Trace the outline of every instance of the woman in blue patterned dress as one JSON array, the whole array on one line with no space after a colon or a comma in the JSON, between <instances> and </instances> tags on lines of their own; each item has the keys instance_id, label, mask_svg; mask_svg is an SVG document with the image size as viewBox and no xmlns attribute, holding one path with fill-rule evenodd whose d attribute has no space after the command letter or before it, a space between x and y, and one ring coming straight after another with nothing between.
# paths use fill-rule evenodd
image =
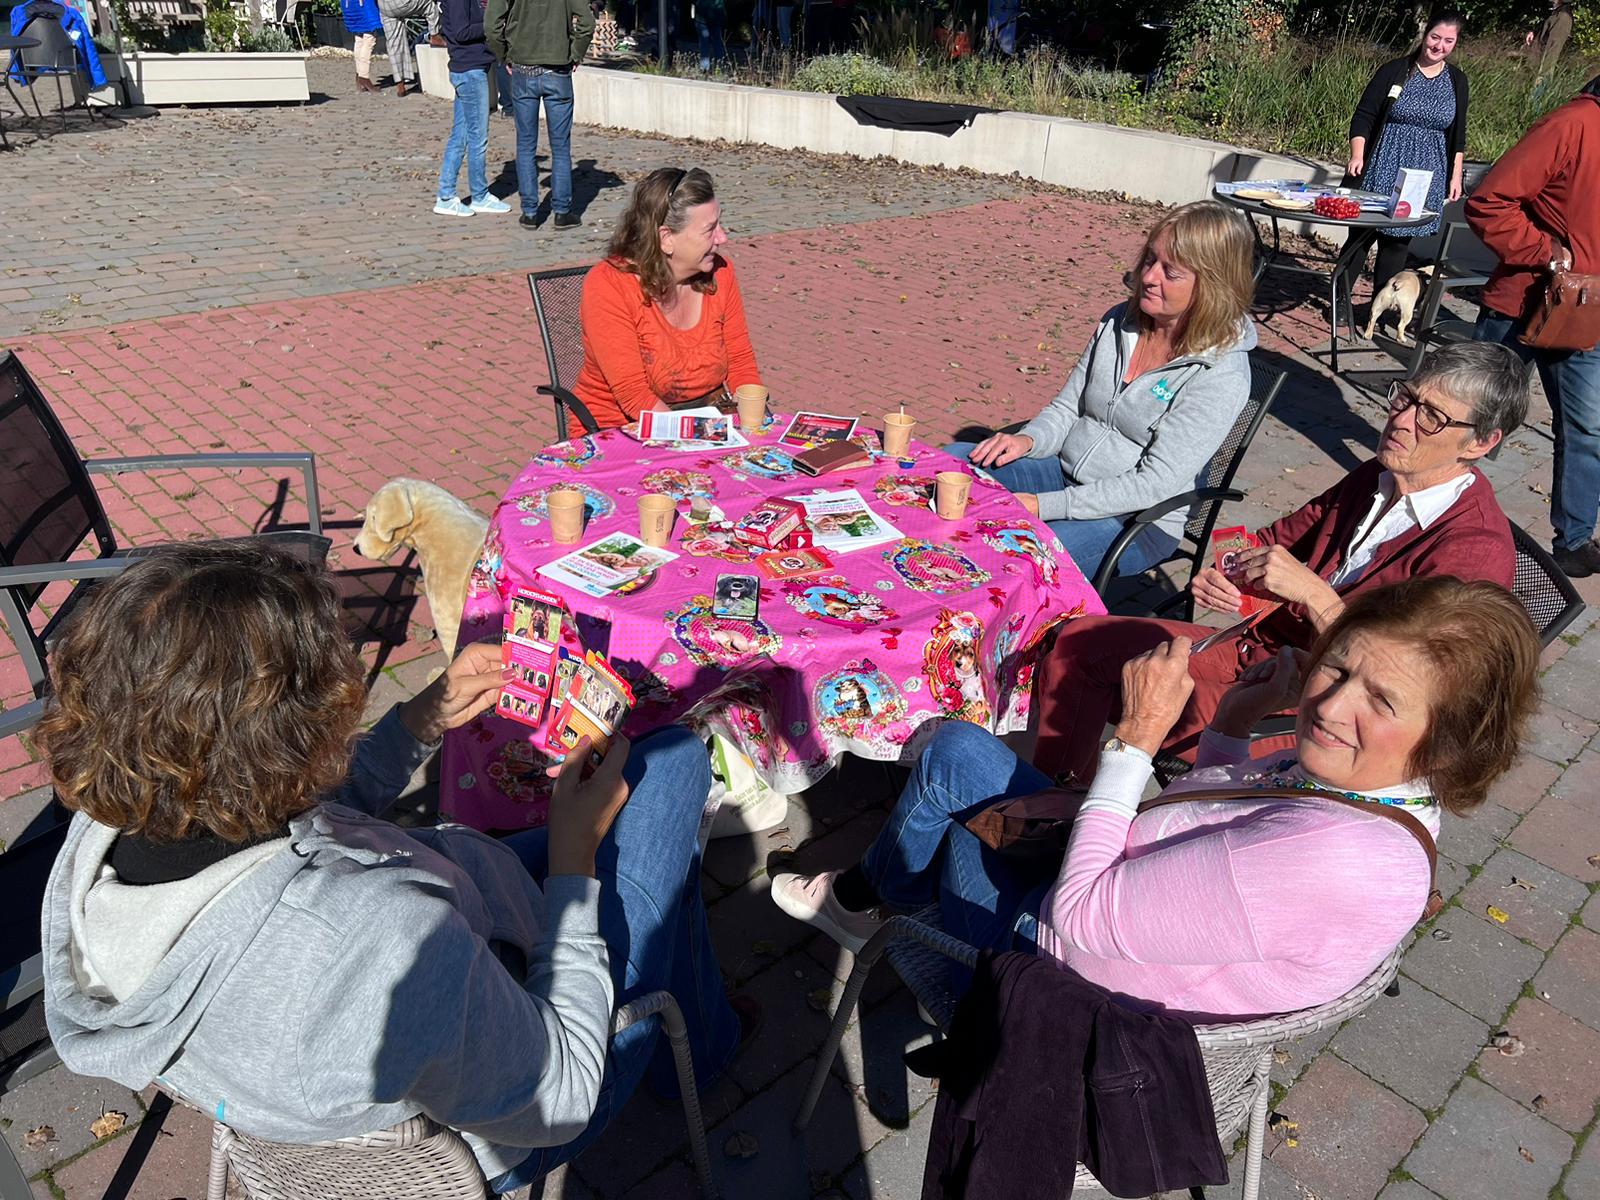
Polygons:
<instances>
[{"instance_id":1,"label":"woman in blue patterned dress","mask_svg":"<svg viewBox=\"0 0 1600 1200\"><path fill-rule=\"evenodd\" d=\"M1351 124L1348 176L1366 190L1388 195L1403 167L1432 171L1426 207L1435 212L1462 195L1468 89L1464 73L1446 61L1458 42L1464 19L1455 11L1444 11L1431 18L1416 52L1379 67L1364 92ZM1405 266L1410 238L1436 233L1438 220L1427 225L1379 230L1373 287L1376 294Z\"/></svg>"}]
</instances>

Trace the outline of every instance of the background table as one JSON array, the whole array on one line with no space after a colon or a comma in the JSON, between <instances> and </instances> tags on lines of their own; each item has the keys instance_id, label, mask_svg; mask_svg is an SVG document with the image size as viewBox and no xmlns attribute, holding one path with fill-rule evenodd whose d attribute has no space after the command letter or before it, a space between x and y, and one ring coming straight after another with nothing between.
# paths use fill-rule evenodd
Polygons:
<instances>
[{"instance_id":1,"label":"background table","mask_svg":"<svg viewBox=\"0 0 1600 1200\"><path fill-rule=\"evenodd\" d=\"M674 721L720 733L742 748L767 784L786 794L802 790L825 775L845 751L888 762L914 757L940 718L967 720L1003 734L1027 723L1035 663L1045 633L1064 618L1104 612L1099 599L1052 533L998 484L975 478L969 511L961 521L942 521L927 507L935 472L962 465L941 452L913 442L911 469L887 458L813 479L794 471L776 436L788 423L780 417L747 448L704 455L644 446L618 429L561 443L536 454L496 508L466 602L461 640L500 638L505 597L527 583L562 595L577 620L569 651L581 646L605 653L633 685L637 703L625 730L632 737ZM756 623L713 617L710 596L721 573L759 574L745 546L678 517L670 547L681 555L634 593L600 600L536 575L536 567L576 548L552 543L543 498L556 485L574 485L586 493L590 517L582 545L612 532L638 533L637 496L649 491L710 495L732 521L766 497L855 487L902 540L831 556L835 569L821 576L763 584ZM446 737L441 779L441 812L477 828L503 830L543 824L548 804L547 761L527 727L489 713Z\"/></svg>"},{"instance_id":2,"label":"background table","mask_svg":"<svg viewBox=\"0 0 1600 1200\"><path fill-rule=\"evenodd\" d=\"M1258 248L1257 279L1268 269L1328 279L1330 287L1330 371L1338 372L1338 327L1340 311L1340 281L1344 274L1359 258L1363 260L1377 230L1421 226L1439 218L1439 213L1426 211L1413 218L1401 219L1378 213L1363 212L1359 217L1346 219L1322 215L1312 210L1287 210L1215 190L1215 198L1241 210L1251 217L1266 217L1270 222L1273 243L1269 251L1253 218L1250 223ZM1327 273L1318 268L1282 261L1280 220L1344 227L1349 233ZM1350 297L1345 295L1344 306L1349 309Z\"/></svg>"},{"instance_id":3,"label":"background table","mask_svg":"<svg viewBox=\"0 0 1600 1200\"><path fill-rule=\"evenodd\" d=\"M14 52L40 46L40 40L32 37L6 34L0 34L0 55L5 55L3 66L5 87L9 96L18 106L20 115L25 116L25 109L11 86L10 69ZM0 118L0 146L9 149L10 145L4 129L3 118Z\"/></svg>"}]
</instances>

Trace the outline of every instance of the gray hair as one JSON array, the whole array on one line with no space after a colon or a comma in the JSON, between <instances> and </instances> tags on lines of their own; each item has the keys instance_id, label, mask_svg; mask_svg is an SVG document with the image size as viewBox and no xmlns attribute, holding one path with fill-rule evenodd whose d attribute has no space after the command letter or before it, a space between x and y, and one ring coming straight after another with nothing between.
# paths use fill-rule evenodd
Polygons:
<instances>
[{"instance_id":1,"label":"gray hair","mask_svg":"<svg viewBox=\"0 0 1600 1200\"><path fill-rule=\"evenodd\" d=\"M1499 343L1479 341L1445 343L1427 355L1410 383L1417 389L1427 388L1468 405L1475 436L1482 441L1498 430L1507 438L1525 421L1530 400L1531 376L1528 368L1511 348Z\"/></svg>"}]
</instances>

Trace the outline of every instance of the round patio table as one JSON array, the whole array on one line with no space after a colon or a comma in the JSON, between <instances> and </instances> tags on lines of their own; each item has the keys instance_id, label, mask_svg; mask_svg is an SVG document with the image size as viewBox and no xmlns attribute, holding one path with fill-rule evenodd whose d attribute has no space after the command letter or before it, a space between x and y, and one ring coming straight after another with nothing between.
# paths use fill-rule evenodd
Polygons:
<instances>
[{"instance_id":1,"label":"round patio table","mask_svg":"<svg viewBox=\"0 0 1600 1200\"><path fill-rule=\"evenodd\" d=\"M11 52L39 47L40 39L24 36L16 36L8 34L0 34L0 53ZM20 101L11 89L10 74L10 62L8 61L5 68L6 73L4 77L6 89L12 100L18 104L19 112L25 114ZM0 119L0 148L10 149L9 140L5 133L3 119Z\"/></svg>"},{"instance_id":2,"label":"round patio table","mask_svg":"<svg viewBox=\"0 0 1600 1200\"><path fill-rule=\"evenodd\" d=\"M534 456L495 509L464 608L461 641L501 638L506 599L523 585L560 595L574 619L564 624L568 651L597 650L631 683L636 703L623 731L633 738L674 721L724 736L751 760L765 784L783 793L801 791L823 777L846 751L883 762L913 759L941 719L969 720L999 734L1026 727L1036 661L1046 632L1066 618L1105 612L1099 598L1053 534L1000 485L976 476L965 518L943 521L929 507L936 471L969 467L926 445L913 443L904 461L880 456L876 433L856 434L876 455L871 463L813 478L794 469L791 450L778 443L787 419L769 419L766 431L733 450L682 453L612 430L550 446ZM774 582L758 571L753 551L724 528L693 523L684 516L692 496L710 497L731 523L766 498L854 488L898 538L847 552L824 550L834 565L820 574ZM441 774L441 814L479 829L504 831L544 824L549 802L548 758L535 744L542 733L490 712L446 736ZM637 497L652 490L674 494L681 506L667 549L677 553L633 592L599 598L536 573L539 567L610 534L638 534ZM583 490L590 519L577 546L551 542L545 497L561 484ZM715 616L711 608L718 577L726 572L760 577L759 612L753 622Z\"/></svg>"},{"instance_id":3,"label":"round patio table","mask_svg":"<svg viewBox=\"0 0 1600 1200\"><path fill-rule=\"evenodd\" d=\"M1279 208L1260 201L1245 199L1222 190L1220 183L1214 190L1215 198L1244 212L1250 217L1258 253L1255 272L1257 280L1267 270L1309 275L1328 280L1330 292L1330 369L1337 374L1341 279L1351 264L1364 257L1378 229L1422 226L1434 220L1440 215L1427 210L1411 218L1398 218L1375 212L1364 212L1356 218L1340 218L1319 214L1313 210L1291 210ZM1307 266L1297 262L1282 261L1280 220L1341 227L1350 232L1343 245L1326 272L1320 266ZM1256 217L1266 217L1271 227L1271 249L1263 240ZM1349 296L1344 296L1345 308L1349 308Z\"/></svg>"}]
</instances>

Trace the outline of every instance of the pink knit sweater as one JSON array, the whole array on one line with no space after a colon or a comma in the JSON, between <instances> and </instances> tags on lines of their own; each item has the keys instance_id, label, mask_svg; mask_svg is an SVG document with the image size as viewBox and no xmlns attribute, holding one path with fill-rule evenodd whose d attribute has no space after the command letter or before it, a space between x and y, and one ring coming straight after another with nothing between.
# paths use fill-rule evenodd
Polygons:
<instances>
[{"instance_id":1,"label":"pink knit sweater","mask_svg":"<svg viewBox=\"0 0 1600 1200\"><path fill-rule=\"evenodd\" d=\"M1193 1019L1243 1017L1287 1012L1324 1003L1346 992L1380 963L1420 917L1430 886L1426 855L1412 835L1391 819L1308 797L1170 805L1134 815L1151 769L1131 755L1107 752L1073 829L1063 867L1041 910L1039 949L1093 982ZM1232 765L1197 768L1163 793L1234 786L1264 764L1249 759ZM1436 809L1422 815L1437 834Z\"/></svg>"}]
</instances>

